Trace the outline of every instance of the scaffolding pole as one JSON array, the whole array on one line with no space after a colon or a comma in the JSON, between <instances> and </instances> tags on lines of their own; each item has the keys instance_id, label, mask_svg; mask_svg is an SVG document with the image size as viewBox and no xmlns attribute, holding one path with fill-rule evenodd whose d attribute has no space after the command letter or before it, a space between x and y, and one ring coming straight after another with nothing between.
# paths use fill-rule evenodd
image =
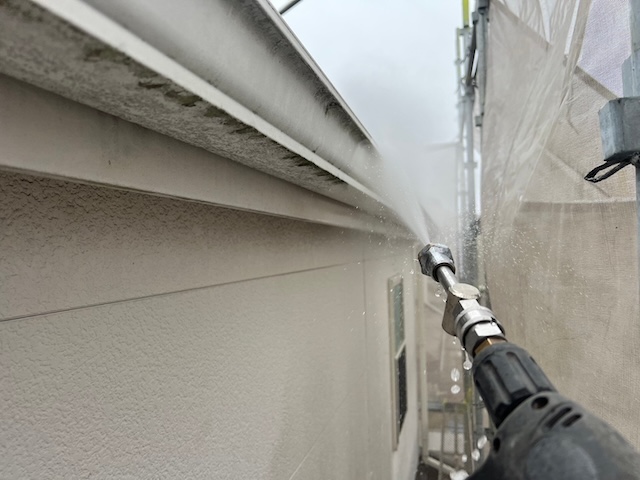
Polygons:
<instances>
[{"instance_id":1,"label":"scaffolding pole","mask_svg":"<svg viewBox=\"0 0 640 480\"><path fill-rule=\"evenodd\" d=\"M460 140L463 150L458 166L458 205L460 217L459 231L462 262L460 270L462 281L475 285L480 285L478 239L478 206L476 202L476 196L479 186L476 176L478 165L476 161L475 128L482 126L486 93L487 73L487 44L489 13L489 0L478 0L476 10L472 16L472 25L470 25L468 11L464 15L464 28L458 30L458 87L460 107ZM463 378L465 389L464 429L465 469L471 473L483 462L482 456L474 455L480 438L485 435L483 405L473 383L471 372L463 369ZM463 2L463 9L468 7L468 2ZM462 42L463 49L459 48Z\"/></svg>"},{"instance_id":2,"label":"scaffolding pole","mask_svg":"<svg viewBox=\"0 0 640 480\"><path fill-rule=\"evenodd\" d=\"M487 79L487 46L489 15L489 0L478 0L477 7L477 11L474 17L474 24L476 28L477 61L476 74L476 84L478 92L478 108L479 112L475 122L476 126L482 129L485 108ZM475 415L474 424L475 428L474 433L475 446L477 446L480 438L485 435L484 420L484 409L481 398L477 390L474 387L474 411ZM482 253L478 246L477 231L473 248L476 254L475 274L479 284L486 284L486 278L480 279L479 268ZM478 462L480 463L485 459L482 450L478 448L480 455ZM482 135L480 135L480 152L482 152ZM484 289L486 292L486 285Z\"/></svg>"},{"instance_id":3,"label":"scaffolding pole","mask_svg":"<svg viewBox=\"0 0 640 480\"><path fill-rule=\"evenodd\" d=\"M640 0L630 0L630 23L632 51L631 55L625 62L623 66L623 79L624 95L627 97L636 97L640 96L640 78L639 74L640 70ZM640 163L635 163L636 194L637 241L638 246L637 251L639 270L640 268Z\"/></svg>"},{"instance_id":4,"label":"scaffolding pole","mask_svg":"<svg viewBox=\"0 0 640 480\"><path fill-rule=\"evenodd\" d=\"M464 282L474 284L476 279L476 271L477 267L474 236L476 219L476 201L474 138L474 115L475 94L472 76L475 51L475 31L468 26L468 14L465 18L465 27L460 30L464 57L459 59L459 64L465 66L459 70L459 85L461 142L463 146L463 153L461 157L460 172L461 176L459 185L461 206L460 226L461 252L462 263L460 268L461 278ZM465 399L463 413L464 436L465 470L472 472L475 468L475 461L473 457L474 441L474 425L473 396L474 388L471 372L463 369L463 382L465 394Z\"/></svg>"}]
</instances>

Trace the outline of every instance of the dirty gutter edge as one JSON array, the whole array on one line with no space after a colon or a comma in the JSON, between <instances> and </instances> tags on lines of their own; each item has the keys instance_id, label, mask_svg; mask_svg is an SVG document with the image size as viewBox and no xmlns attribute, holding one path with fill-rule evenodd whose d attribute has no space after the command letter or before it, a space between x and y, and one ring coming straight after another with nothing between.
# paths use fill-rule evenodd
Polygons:
<instances>
[{"instance_id":1,"label":"dirty gutter edge","mask_svg":"<svg viewBox=\"0 0 640 480\"><path fill-rule=\"evenodd\" d=\"M98 11L79 0L31 0L36 4L117 50L121 51L136 61L204 99L211 104L225 111L242 122L254 128L291 151L299 155L383 205L387 205L380 196L274 126L210 84L165 55Z\"/></svg>"}]
</instances>

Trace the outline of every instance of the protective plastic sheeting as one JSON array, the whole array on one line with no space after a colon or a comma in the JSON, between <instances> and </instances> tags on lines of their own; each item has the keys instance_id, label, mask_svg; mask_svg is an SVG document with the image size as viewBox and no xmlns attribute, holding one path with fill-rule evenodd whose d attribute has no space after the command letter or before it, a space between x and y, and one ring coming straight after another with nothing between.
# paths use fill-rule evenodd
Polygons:
<instances>
[{"instance_id":1,"label":"protective plastic sheeting","mask_svg":"<svg viewBox=\"0 0 640 480\"><path fill-rule=\"evenodd\" d=\"M509 338L528 349L562 393L572 397L614 425L636 445L640 447L640 321L638 317L638 279L634 169L628 168L600 184L590 184L582 178L589 170L603 161L597 112L609 100L622 94L621 64L630 54L629 14L626 0L495 0L491 2L488 46L487 93L482 143L482 257L493 308L506 327Z\"/></svg>"}]
</instances>

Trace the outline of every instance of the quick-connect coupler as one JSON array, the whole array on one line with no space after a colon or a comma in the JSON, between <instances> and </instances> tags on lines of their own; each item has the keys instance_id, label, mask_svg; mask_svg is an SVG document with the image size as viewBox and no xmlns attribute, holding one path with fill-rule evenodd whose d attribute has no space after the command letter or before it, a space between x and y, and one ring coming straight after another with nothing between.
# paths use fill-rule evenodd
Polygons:
<instances>
[{"instance_id":1,"label":"quick-connect coupler","mask_svg":"<svg viewBox=\"0 0 640 480\"><path fill-rule=\"evenodd\" d=\"M449 334L458 338L466 351L473 356L480 352L485 346L494 343L506 341L503 328L490 309L481 305L478 301L480 294L479 290L474 286L458 282L455 273L455 266L450 249L444 245L438 244L429 244L421 250L418 257L423 274L431 277L442 285L447 294L446 304L442 322L443 329Z\"/></svg>"}]
</instances>

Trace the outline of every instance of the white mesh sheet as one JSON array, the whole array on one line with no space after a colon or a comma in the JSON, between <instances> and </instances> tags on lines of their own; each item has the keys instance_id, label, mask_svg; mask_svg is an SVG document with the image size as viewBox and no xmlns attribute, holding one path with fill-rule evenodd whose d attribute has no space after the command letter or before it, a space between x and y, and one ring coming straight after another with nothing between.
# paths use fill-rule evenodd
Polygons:
<instances>
[{"instance_id":1,"label":"white mesh sheet","mask_svg":"<svg viewBox=\"0 0 640 480\"><path fill-rule=\"evenodd\" d=\"M613 424L636 445L640 446L640 323L638 316L638 278L634 174L631 166L598 185L583 181L583 176L602 161L597 111L610 99L622 94L621 64L630 53L628 1L624 0L493 0L490 12L487 94L483 126L482 255L493 308L506 327L510 338L526 347L546 371L561 392L577 400Z\"/></svg>"}]
</instances>

